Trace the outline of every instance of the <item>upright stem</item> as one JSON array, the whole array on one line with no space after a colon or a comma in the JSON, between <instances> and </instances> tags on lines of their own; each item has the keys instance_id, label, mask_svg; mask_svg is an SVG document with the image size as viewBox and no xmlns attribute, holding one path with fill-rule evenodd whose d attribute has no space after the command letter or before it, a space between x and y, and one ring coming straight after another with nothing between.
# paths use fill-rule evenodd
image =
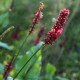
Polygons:
<instances>
[{"instance_id":1,"label":"upright stem","mask_svg":"<svg viewBox=\"0 0 80 80\"><path fill-rule=\"evenodd\" d=\"M19 55L26 41L29 36L29 34L27 35L26 36L18 52L14 60L14 63L15 61Z\"/></svg>"},{"instance_id":2,"label":"upright stem","mask_svg":"<svg viewBox=\"0 0 80 80\"><path fill-rule=\"evenodd\" d=\"M37 61L37 59L38 59L40 55L35 59L35 60L26 72L23 76L23 78L25 78L27 74L28 74L35 64L35 61Z\"/></svg>"},{"instance_id":3,"label":"upright stem","mask_svg":"<svg viewBox=\"0 0 80 80\"><path fill-rule=\"evenodd\" d=\"M13 79L14 80L24 68L28 63L36 54L41 48L44 44L33 54L23 66Z\"/></svg>"},{"instance_id":4,"label":"upright stem","mask_svg":"<svg viewBox=\"0 0 80 80\"><path fill-rule=\"evenodd\" d=\"M5 80L7 80L6 77Z\"/></svg>"}]
</instances>

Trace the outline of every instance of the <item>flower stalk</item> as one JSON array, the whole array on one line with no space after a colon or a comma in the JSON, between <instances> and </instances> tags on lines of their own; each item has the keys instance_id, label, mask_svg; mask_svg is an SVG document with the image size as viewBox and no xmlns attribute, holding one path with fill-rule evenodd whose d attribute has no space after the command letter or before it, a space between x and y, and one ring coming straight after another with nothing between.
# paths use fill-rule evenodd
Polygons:
<instances>
[{"instance_id":1,"label":"flower stalk","mask_svg":"<svg viewBox=\"0 0 80 80\"><path fill-rule=\"evenodd\" d=\"M35 64L35 61L37 61L40 55L39 55L32 64L32 66L31 64L29 68L23 76L23 78L25 78L27 74L28 74Z\"/></svg>"},{"instance_id":2,"label":"flower stalk","mask_svg":"<svg viewBox=\"0 0 80 80\"><path fill-rule=\"evenodd\" d=\"M26 35L26 36L18 52L14 60L14 62L15 62L20 53L22 49L25 44L26 41L29 36L30 35Z\"/></svg>"}]
</instances>

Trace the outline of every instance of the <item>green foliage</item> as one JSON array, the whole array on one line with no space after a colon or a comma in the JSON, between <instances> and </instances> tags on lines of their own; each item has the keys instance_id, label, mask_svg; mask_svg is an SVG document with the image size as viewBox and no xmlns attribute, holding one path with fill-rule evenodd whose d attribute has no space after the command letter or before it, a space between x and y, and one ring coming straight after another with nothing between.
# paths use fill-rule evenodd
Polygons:
<instances>
[{"instance_id":1,"label":"green foliage","mask_svg":"<svg viewBox=\"0 0 80 80\"><path fill-rule=\"evenodd\" d=\"M0 13L2 13L6 11L6 9L7 11L10 5L12 0L8 0L4 1L6 0L1 0L0 3Z\"/></svg>"},{"instance_id":2,"label":"green foliage","mask_svg":"<svg viewBox=\"0 0 80 80\"><path fill-rule=\"evenodd\" d=\"M69 80L69 79L61 77L62 76L56 76L56 79L59 80Z\"/></svg>"},{"instance_id":3,"label":"green foliage","mask_svg":"<svg viewBox=\"0 0 80 80\"><path fill-rule=\"evenodd\" d=\"M0 74L3 74L4 72L4 65L0 63Z\"/></svg>"},{"instance_id":4,"label":"green foliage","mask_svg":"<svg viewBox=\"0 0 80 80\"><path fill-rule=\"evenodd\" d=\"M41 50L39 50L43 43L41 42L40 44L37 45L38 45L31 48L30 51L27 51L26 54L24 56L20 56L18 61L16 62L15 68L16 68L16 74L31 56L32 56L32 54L34 54L36 51L38 51L37 53L37 55L35 55L27 65L25 66L25 68L21 71L21 73L18 75L19 80L26 80L27 79L27 80L37 80L40 73L40 70L41 70L41 60L40 57L41 57ZM29 73L25 74L28 70L30 66L32 66L31 70L29 71ZM38 50L39 50L39 51ZM25 77L24 77L25 76Z\"/></svg>"},{"instance_id":5,"label":"green foliage","mask_svg":"<svg viewBox=\"0 0 80 80\"><path fill-rule=\"evenodd\" d=\"M0 42L0 47L10 50L10 48L7 43Z\"/></svg>"},{"instance_id":6,"label":"green foliage","mask_svg":"<svg viewBox=\"0 0 80 80\"><path fill-rule=\"evenodd\" d=\"M41 39L41 40L45 40L44 39L47 34L46 34L50 29L51 31L51 26L53 26L54 25L60 11L61 10L64 8L66 8L70 10L70 14L66 25L64 27L63 33L54 44L54 45L47 47L42 51L43 55L37 55L41 53L41 49L34 58L28 63L23 71L19 74L18 78L24 80L23 77L22 77L32 64L34 63L33 67L32 68L26 76L25 79L26 80L26 79L31 77L31 79L32 80L35 80L38 76L40 80L76 80L80 80L80 7L79 9L80 0L42 0L43 4L44 2L43 14L43 18L39 24L37 25L36 26L34 33L29 37L22 50L17 62L15 66L16 68L15 74L16 74L30 57L32 54L40 48L41 44L40 44L37 46L32 48L30 47L34 45L34 41L36 38L36 36L40 28L40 27L44 26L46 27L46 31L44 35ZM35 11L38 9L40 0L14 0L14 11L12 12L8 12L8 8L10 8L12 1L13 0L0 0L0 35L5 31L7 27L13 26L15 27L14 31L10 31L7 35L6 33L5 37L1 40L0 45L0 63L4 62L4 60L9 60L12 58L8 58L8 54L11 56L18 52L19 48L20 47L23 40L28 32L28 29L30 29L29 25L32 24L32 19L33 19L35 15ZM20 25L20 29L18 35L19 35L18 39L14 40L12 37L12 34L16 32L16 28L19 23ZM3 73L3 68L4 68L3 64L0 64L0 71L2 75ZM56 64L55 63L59 56L61 56L56 65L54 67L52 64ZM64 41L65 39L66 45L62 47L61 46ZM37 58L39 59L40 58L39 56L43 57L42 61L38 61ZM43 68L42 69L40 77L39 76L40 72L41 69L39 68ZM26 50L30 50L31 51L27 51L26 54L24 54ZM9 75L9 79L11 80L11 78ZM41 63L41 62L43 63L41 67ZM51 64L47 64L50 63L52 63ZM67 36L67 40L66 38ZM55 72L56 70L56 74ZM64 74L65 72L65 76ZM21 74L21 78L20 76ZM0 79L2 79L1 77ZM32 78L35 78L33 79Z\"/></svg>"},{"instance_id":7,"label":"green foliage","mask_svg":"<svg viewBox=\"0 0 80 80\"><path fill-rule=\"evenodd\" d=\"M1 26L2 28L2 29L6 27L9 23L9 18L8 20L9 14L7 11L6 13L5 13L1 15L0 16L0 25L3 25Z\"/></svg>"},{"instance_id":8,"label":"green foliage","mask_svg":"<svg viewBox=\"0 0 80 80\"><path fill-rule=\"evenodd\" d=\"M46 65L46 70L47 74L52 75L50 76L54 76L54 75L56 71L56 67L49 63Z\"/></svg>"}]
</instances>

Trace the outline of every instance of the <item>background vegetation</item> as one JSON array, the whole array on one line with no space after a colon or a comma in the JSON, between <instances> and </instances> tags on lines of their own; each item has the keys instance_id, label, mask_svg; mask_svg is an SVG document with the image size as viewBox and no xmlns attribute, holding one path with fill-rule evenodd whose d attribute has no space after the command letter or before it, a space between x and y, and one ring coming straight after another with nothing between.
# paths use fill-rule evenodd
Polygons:
<instances>
[{"instance_id":1,"label":"background vegetation","mask_svg":"<svg viewBox=\"0 0 80 80\"><path fill-rule=\"evenodd\" d=\"M80 80L80 0L42 0L42 1L44 4L43 15L44 15L42 20L41 21L36 27L35 31L34 32L28 39L22 51L21 50L21 55L24 55L25 52L29 50L33 45L34 47L35 42L34 42L37 37L38 32L42 26L45 26L46 28L45 34L42 36L41 40L44 41L44 39L47 34L47 33L55 23L56 20L60 11L61 10L65 8L69 9L70 11L70 15L69 15L67 23L65 24L63 33L52 46L50 45L45 48L41 51L42 55L42 64L39 78L37 79L42 80ZM38 9L40 0L14 0L14 10L13 12L9 12L8 9L9 9L11 4L12 4L12 0L0 0L0 34L2 34L8 27L13 26L16 28L12 30L8 33L5 36L0 42L0 64L1 62L4 66L6 63L6 61L10 60L12 55L18 52L19 49L21 45L23 40L28 32L29 28L30 29L29 25L32 23L32 19L34 18L35 11ZM12 70L12 73L9 74L12 76L14 76L15 70ZM0 74L0 79L2 79L2 74ZM12 36L15 34L17 34L17 37ZM19 24L19 28L18 26Z\"/></svg>"}]
</instances>

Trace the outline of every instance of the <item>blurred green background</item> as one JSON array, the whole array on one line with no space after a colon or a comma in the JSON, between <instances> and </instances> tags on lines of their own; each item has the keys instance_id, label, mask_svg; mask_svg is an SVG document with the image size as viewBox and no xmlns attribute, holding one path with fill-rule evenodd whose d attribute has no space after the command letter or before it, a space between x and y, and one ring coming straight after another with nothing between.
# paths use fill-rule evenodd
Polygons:
<instances>
[{"instance_id":1,"label":"blurred green background","mask_svg":"<svg viewBox=\"0 0 80 80\"><path fill-rule=\"evenodd\" d=\"M43 49L42 52L42 65L41 72L39 78L39 80L80 80L80 0L14 0L13 12L9 12L8 10L10 7L12 3L12 0L0 0L0 33L1 35L4 31L5 30L10 27L13 26L16 28L12 30L6 34L4 38L0 41L0 63L3 63L15 53L17 53L25 37L28 32L29 28L30 29L29 25L32 24L32 20L34 17L35 12L38 8L39 7L39 3L42 1L44 4L43 14L43 18L42 19L38 25L36 25L36 28L34 32L28 39L21 53L23 54L33 46L35 42L34 41L37 37L38 32L42 26L45 26L46 28L45 34L42 36L41 40L44 41L44 39L46 36L48 31L50 31L52 26L54 25L57 18L59 14L60 10L64 9L65 8L70 10L70 14L66 23L64 27L63 33L57 40L53 45L50 45ZM12 35L16 34L17 32L17 36L16 38Z\"/></svg>"}]
</instances>

